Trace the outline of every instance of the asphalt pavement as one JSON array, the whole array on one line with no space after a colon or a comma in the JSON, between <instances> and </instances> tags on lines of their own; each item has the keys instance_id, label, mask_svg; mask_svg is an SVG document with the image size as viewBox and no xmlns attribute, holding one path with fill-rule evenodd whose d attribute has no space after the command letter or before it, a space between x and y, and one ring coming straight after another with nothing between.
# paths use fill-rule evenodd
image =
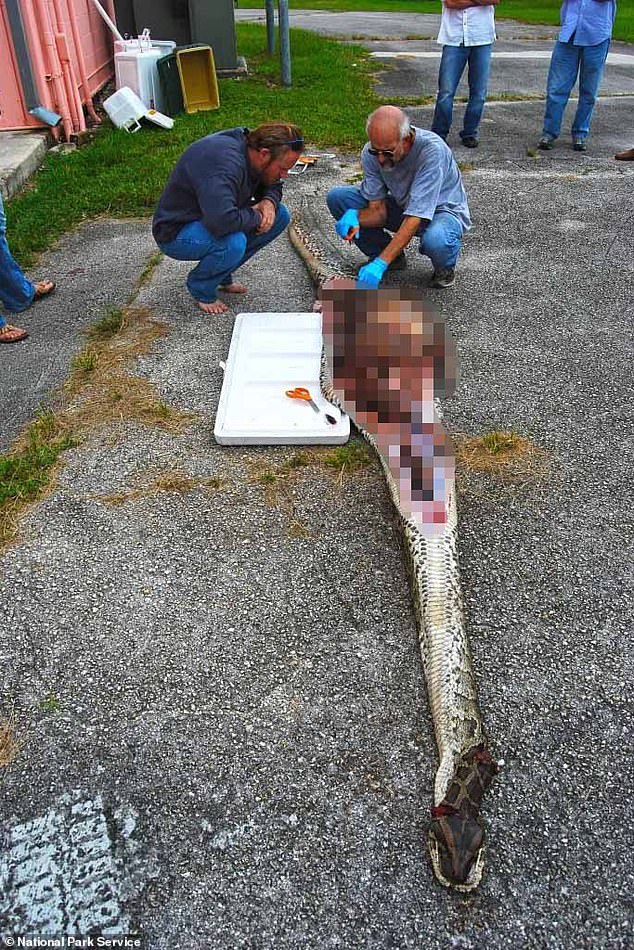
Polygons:
<instances>
[{"instance_id":1,"label":"asphalt pavement","mask_svg":"<svg viewBox=\"0 0 634 950\"><path fill-rule=\"evenodd\" d=\"M26 517L19 539L0 559L0 648L3 670L2 709L14 713L21 748L13 764L1 770L0 933L140 932L151 950L206 948L407 948L478 950L628 948L632 946L632 643L631 390L634 168L611 157L632 143L631 69L620 81L607 66L610 97L599 102L588 154L573 153L564 137L553 153L529 155L540 127L542 103L530 99L489 104L478 150L465 150L452 134L475 224L464 245L455 286L444 293L425 287L432 268L411 245L407 271L387 277L390 285L415 285L440 308L457 343L462 373L457 393L442 407L449 431L479 434L489 429L515 429L548 453L547 472L517 484L463 472L459 478L460 556L471 643L485 722L501 771L483 805L489 845L484 883L472 896L448 893L435 882L424 847L436 759L399 529L377 463L339 477L316 450L307 466L286 473L295 448L220 447L211 436L235 312L307 311L313 302L313 287L285 235L240 272L250 291L228 314L209 318L196 310L183 288L188 265L164 259L141 288L136 283L153 249L147 222L95 221L59 241L37 268L60 279L56 295L24 314L30 341L0 352L0 442L4 449L50 390L63 380L84 328L131 296L170 330L135 367L167 404L196 414L188 428L173 433L131 422L104 428L66 455L56 488ZM356 254L336 242L323 198L330 186L356 177L357 156L336 154L286 183L286 202L303 216L328 253ZM434 35L437 17L362 14L375 50L404 35ZM504 39L532 49L551 40L551 28L503 23ZM402 85L401 59L377 80L390 96ZM543 60L517 58L529 89ZM186 491L156 489L164 475L191 479ZM354 15L336 14L338 32L361 33ZM431 108L410 109L414 122L428 128ZM292 13L292 26L306 16L326 32L323 14ZM435 60L422 58L417 81L433 74Z\"/></svg>"}]
</instances>

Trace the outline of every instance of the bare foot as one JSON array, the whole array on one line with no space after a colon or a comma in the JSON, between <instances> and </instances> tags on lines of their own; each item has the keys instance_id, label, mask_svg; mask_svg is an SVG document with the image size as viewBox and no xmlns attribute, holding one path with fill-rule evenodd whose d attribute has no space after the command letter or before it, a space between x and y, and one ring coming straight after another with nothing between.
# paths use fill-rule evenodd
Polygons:
<instances>
[{"instance_id":1,"label":"bare foot","mask_svg":"<svg viewBox=\"0 0 634 950\"><path fill-rule=\"evenodd\" d=\"M221 301L217 300L211 302L196 301L198 306L203 312L210 314L218 314L227 312L229 310L228 306Z\"/></svg>"},{"instance_id":2,"label":"bare foot","mask_svg":"<svg viewBox=\"0 0 634 950\"><path fill-rule=\"evenodd\" d=\"M237 282L233 282L226 285L219 285L218 289L226 293L241 294L245 294L248 292L248 288L244 284Z\"/></svg>"}]
</instances>

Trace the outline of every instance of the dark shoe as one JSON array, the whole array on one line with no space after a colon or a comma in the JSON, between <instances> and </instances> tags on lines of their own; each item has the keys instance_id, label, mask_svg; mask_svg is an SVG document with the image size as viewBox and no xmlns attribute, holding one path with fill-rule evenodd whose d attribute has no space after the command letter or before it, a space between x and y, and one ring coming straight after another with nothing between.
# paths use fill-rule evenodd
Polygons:
<instances>
[{"instance_id":1,"label":"dark shoe","mask_svg":"<svg viewBox=\"0 0 634 950\"><path fill-rule=\"evenodd\" d=\"M553 149L555 140L554 137L548 134L543 134L538 143L537 147L541 150L549 150Z\"/></svg>"},{"instance_id":2,"label":"dark shoe","mask_svg":"<svg viewBox=\"0 0 634 950\"><path fill-rule=\"evenodd\" d=\"M615 159L623 161L634 161L634 148L631 149L615 154Z\"/></svg>"},{"instance_id":3,"label":"dark shoe","mask_svg":"<svg viewBox=\"0 0 634 950\"><path fill-rule=\"evenodd\" d=\"M466 136L462 138L462 143L464 147L471 148L477 148L479 143L478 140L475 136Z\"/></svg>"},{"instance_id":4,"label":"dark shoe","mask_svg":"<svg viewBox=\"0 0 634 950\"><path fill-rule=\"evenodd\" d=\"M586 140L583 138L577 136L573 137L572 146L572 150L579 152L583 152L587 151L587 147Z\"/></svg>"},{"instance_id":5,"label":"dark shoe","mask_svg":"<svg viewBox=\"0 0 634 950\"><path fill-rule=\"evenodd\" d=\"M450 268L446 269L440 269L434 272L430 281L429 286L433 288L444 289L452 286L455 281L455 268Z\"/></svg>"}]
</instances>

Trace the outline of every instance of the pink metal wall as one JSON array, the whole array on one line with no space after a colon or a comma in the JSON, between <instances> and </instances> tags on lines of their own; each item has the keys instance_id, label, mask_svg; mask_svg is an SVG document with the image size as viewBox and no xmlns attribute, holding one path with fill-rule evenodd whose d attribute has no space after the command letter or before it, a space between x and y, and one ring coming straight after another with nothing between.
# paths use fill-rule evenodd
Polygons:
<instances>
[{"instance_id":1,"label":"pink metal wall","mask_svg":"<svg viewBox=\"0 0 634 950\"><path fill-rule=\"evenodd\" d=\"M42 105L63 116L60 132L66 138L86 127L82 104L86 105L90 117L95 118L90 97L113 75L113 36L90 0L20 0L20 7L33 67L34 79ZM7 50L10 54L0 56L0 129L22 129L39 127L40 123L30 116L25 105L4 0L0 0L0 50ZM114 20L113 3L101 1Z\"/></svg>"}]
</instances>

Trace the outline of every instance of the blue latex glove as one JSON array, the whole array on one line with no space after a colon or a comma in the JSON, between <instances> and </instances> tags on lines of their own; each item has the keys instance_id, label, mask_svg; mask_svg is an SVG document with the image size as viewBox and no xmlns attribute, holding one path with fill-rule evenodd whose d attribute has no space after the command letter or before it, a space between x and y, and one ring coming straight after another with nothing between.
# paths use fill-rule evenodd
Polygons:
<instances>
[{"instance_id":1,"label":"blue latex glove","mask_svg":"<svg viewBox=\"0 0 634 950\"><path fill-rule=\"evenodd\" d=\"M389 265L378 256L368 264L362 267L358 272L356 285L358 289L360 286L368 288L376 289L379 285Z\"/></svg>"},{"instance_id":2,"label":"blue latex glove","mask_svg":"<svg viewBox=\"0 0 634 950\"><path fill-rule=\"evenodd\" d=\"M345 240L351 240L359 230L360 226L357 210L353 209L348 209L343 215L335 224L337 234Z\"/></svg>"}]
</instances>

